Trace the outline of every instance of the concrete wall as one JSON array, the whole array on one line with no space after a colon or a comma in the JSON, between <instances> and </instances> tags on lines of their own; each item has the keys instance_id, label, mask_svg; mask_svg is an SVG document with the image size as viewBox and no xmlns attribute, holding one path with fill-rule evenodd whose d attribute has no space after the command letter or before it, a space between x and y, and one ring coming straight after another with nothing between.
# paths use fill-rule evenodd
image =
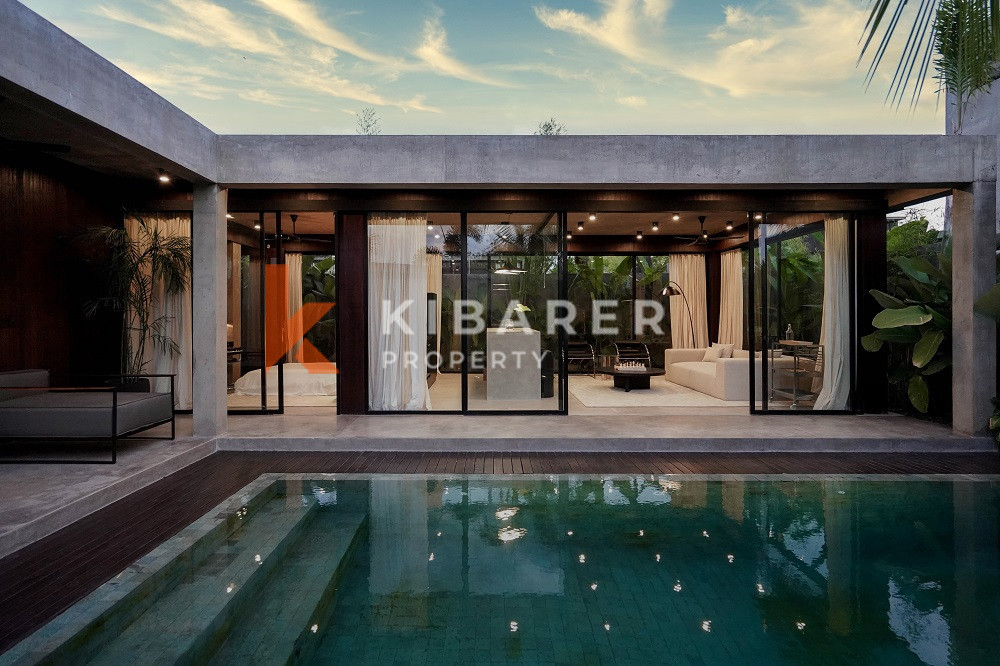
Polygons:
<instances>
[{"instance_id":1,"label":"concrete wall","mask_svg":"<svg viewBox=\"0 0 1000 666\"><path fill-rule=\"evenodd\" d=\"M176 166L173 170L190 179L215 180L216 153L215 134L173 105L108 61L15 0L0 0L0 77L30 94L77 115L142 148L157 154Z\"/></svg>"},{"instance_id":2,"label":"concrete wall","mask_svg":"<svg viewBox=\"0 0 1000 666\"><path fill-rule=\"evenodd\" d=\"M560 136L277 136L229 135L220 137L219 180L227 186L324 185L353 186L494 186L531 187L563 185L584 187L623 186L716 187L729 185L741 187L808 187L829 185L867 187L914 186L970 182L975 179L974 138L936 136Z\"/></svg>"}]
</instances>

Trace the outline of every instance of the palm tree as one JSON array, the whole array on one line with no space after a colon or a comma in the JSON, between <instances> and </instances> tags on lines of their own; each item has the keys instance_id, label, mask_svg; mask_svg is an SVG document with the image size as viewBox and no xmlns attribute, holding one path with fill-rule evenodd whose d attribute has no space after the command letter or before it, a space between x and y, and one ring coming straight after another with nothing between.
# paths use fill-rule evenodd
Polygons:
<instances>
[{"instance_id":1,"label":"palm tree","mask_svg":"<svg viewBox=\"0 0 1000 666\"><path fill-rule=\"evenodd\" d=\"M908 97L911 108L917 104L931 65L935 68L940 92L944 92L954 99L956 113L954 130L960 134L968 105L975 96L988 88L996 77L996 66L1000 59L1000 0L920 0L912 14L905 12L909 3L905 0L869 0L870 12L862 38L863 43L858 62L867 56L871 58L865 83L871 83L890 47L905 30L906 23L912 19L887 95L887 101L898 108Z\"/></svg>"}]
</instances>

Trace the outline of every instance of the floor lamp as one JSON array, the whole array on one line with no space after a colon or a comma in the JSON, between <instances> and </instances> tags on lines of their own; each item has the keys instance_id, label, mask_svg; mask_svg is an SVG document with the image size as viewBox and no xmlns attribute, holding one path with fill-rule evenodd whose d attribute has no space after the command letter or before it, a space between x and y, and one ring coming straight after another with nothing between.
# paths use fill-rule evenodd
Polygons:
<instances>
[{"instance_id":1,"label":"floor lamp","mask_svg":"<svg viewBox=\"0 0 1000 666\"><path fill-rule=\"evenodd\" d=\"M680 286L677 282L671 280L662 292L662 296L673 296L680 295L684 300L689 316L689 321L691 329L692 343L692 347L696 346L697 342L695 334L695 329L693 323L693 317L689 303L687 298Z\"/></svg>"}]
</instances>

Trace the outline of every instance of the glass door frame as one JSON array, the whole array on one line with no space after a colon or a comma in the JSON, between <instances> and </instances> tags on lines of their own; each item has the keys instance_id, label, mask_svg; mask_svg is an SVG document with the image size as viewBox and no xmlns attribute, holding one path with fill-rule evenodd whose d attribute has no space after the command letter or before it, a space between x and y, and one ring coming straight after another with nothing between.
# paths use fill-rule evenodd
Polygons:
<instances>
[{"instance_id":1,"label":"glass door frame","mask_svg":"<svg viewBox=\"0 0 1000 666\"><path fill-rule=\"evenodd\" d=\"M534 410L486 410L469 408L470 345L469 335L461 335L462 362L461 367L461 410L432 410L394 411L374 410L367 406L365 413L371 415L404 415L408 414L425 415L480 415L487 416L510 415L514 416L533 415L568 415L568 388L566 348L567 335L563 327L558 327L557 334L559 350L556 368L558 375L558 395L559 405L558 409ZM567 300L568 279L566 227L569 212L565 210L477 210L460 212L460 285L461 301L469 300L469 282L468 213L507 215L542 213L553 213L558 228L556 235L556 247L557 299ZM369 220L375 211L364 212L366 237ZM367 273L364 279L365 301L369 300ZM417 213L426 213L431 211L411 211ZM366 405L370 404L366 391ZM338 318L338 328L342 321ZM369 324L366 320L366 329Z\"/></svg>"},{"instance_id":2,"label":"glass door frame","mask_svg":"<svg viewBox=\"0 0 1000 666\"><path fill-rule=\"evenodd\" d=\"M260 210L258 214L258 223L260 227L257 231L258 243L256 248L260 253L259 283L260 317L258 324L263 348L260 366L256 367L261 373L261 403L259 408L240 409L227 406L227 415L255 415L284 414L284 385L283 368L286 354L282 354L277 363L278 401L277 408L268 408L266 355L267 343L267 319L269 315L266 296L266 265L285 265L281 234L281 210ZM275 262L268 261L265 221L265 216L271 213L275 214ZM287 337L287 316L282 316L279 312L280 329L283 342Z\"/></svg>"},{"instance_id":3,"label":"glass door frame","mask_svg":"<svg viewBox=\"0 0 1000 666\"><path fill-rule=\"evenodd\" d=\"M857 383L857 360L860 341L857 316L858 300L857 288L858 280L857 225L861 223L861 215L853 213L841 213L848 221L848 282L849 303L848 312L850 337L848 366L850 375L848 380L850 388L848 401L849 407L843 410L777 409L768 407L770 367L767 351L768 309L769 304L766 285L762 282L759 308L756 303L755 279L760 271L762 281L768 277L766 264L768 240L765 235L758 233L760 226L768 223L768 215L777 211L749 211L745 251L747 255L747 271L744 303L745 335L750 358L749 373L749 406L751 415L780 415L808 414L841 415L859 414ZM752 362L758 350L755 334L758 314L761 333L761 375L760 408L755 390L756 380L756 363ZM816 211L817 215L830 216L832 211ZM754 260L754 250L759 251L759 266Z\"/></svg>"}]
</instances>

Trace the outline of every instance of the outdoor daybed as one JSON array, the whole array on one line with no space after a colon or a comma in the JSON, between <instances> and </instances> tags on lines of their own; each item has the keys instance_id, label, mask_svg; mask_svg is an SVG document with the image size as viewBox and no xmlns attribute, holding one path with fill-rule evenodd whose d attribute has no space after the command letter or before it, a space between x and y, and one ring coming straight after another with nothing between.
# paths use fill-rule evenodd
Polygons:
<instances>
[{"instance_id":1,"label":"outdoor daybed","mask_svg":"<svg viewBox=\"0 0 1000 666\"><path fill-rule=\"evenodd\" d=\"M0 372L0 440L17 440L107 439L111 442L112 454L110 462L116 462L118 439L166 423L171 425L170 440L175 438L174 399L174 375L139 375L117 376L114 384L86 387L50 387L48 370L22 370L10 372ZM170 377L170 393L149 392L145 378ZM138 390L122 390L130 385Z\"/></svg>"}]
</instances>

